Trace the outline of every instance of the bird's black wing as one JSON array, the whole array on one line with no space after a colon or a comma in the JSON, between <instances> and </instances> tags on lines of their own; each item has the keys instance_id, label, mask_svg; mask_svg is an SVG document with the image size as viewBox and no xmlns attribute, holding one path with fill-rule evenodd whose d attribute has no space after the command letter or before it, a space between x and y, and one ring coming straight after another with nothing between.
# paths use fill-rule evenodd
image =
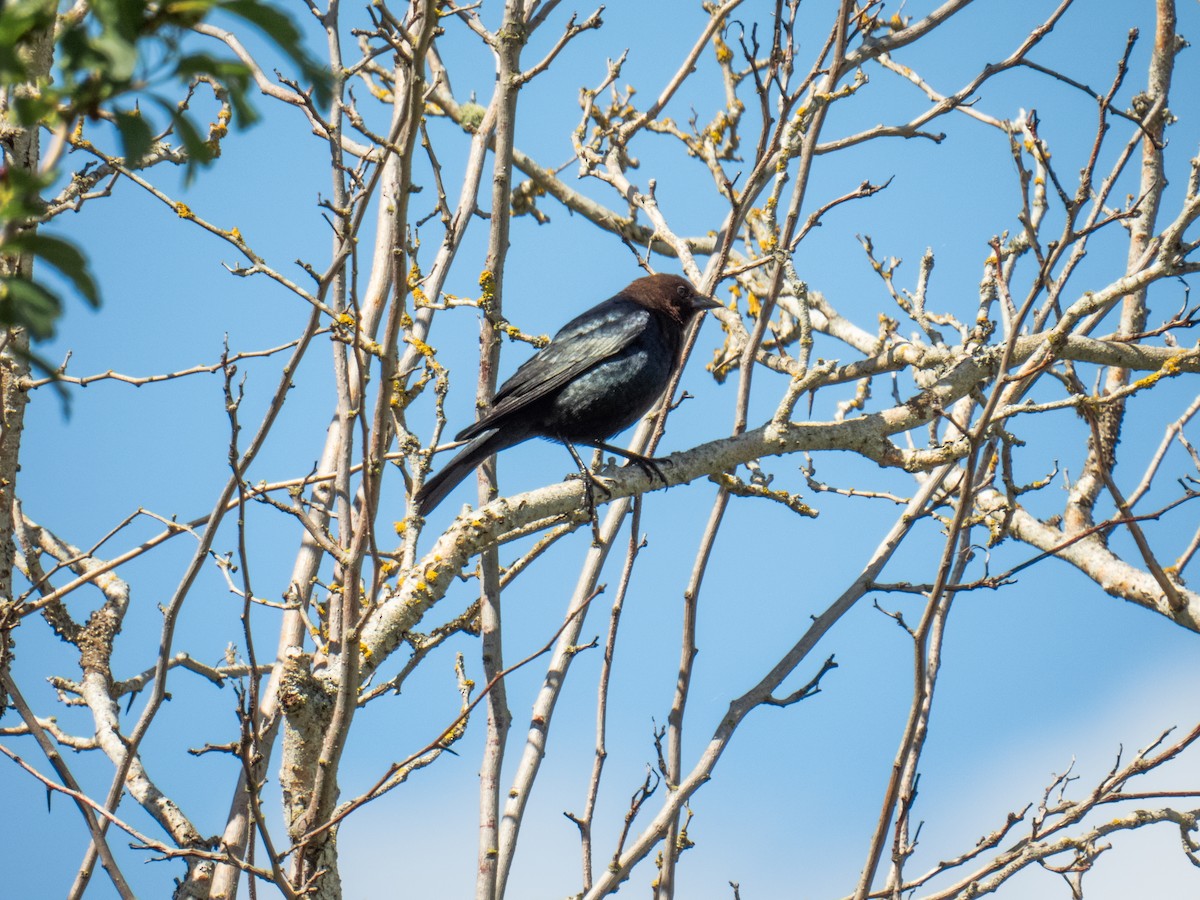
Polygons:
<instances>
[{"instance_id":1,"label":"bird's black wing","mask_svg":"<svg viewBox=\"0 0 1200 900\"><path fill-rule=\"evenodd\" d=\"M640 336L650 323L651 313L642 306L619 294L568 322L553 338L550 344L524 363L500 388L487 415L459 433L458 439L469 439L492 427L513 412L552 393L595 365L617 354Z\"/></svg>"}]
</instances>

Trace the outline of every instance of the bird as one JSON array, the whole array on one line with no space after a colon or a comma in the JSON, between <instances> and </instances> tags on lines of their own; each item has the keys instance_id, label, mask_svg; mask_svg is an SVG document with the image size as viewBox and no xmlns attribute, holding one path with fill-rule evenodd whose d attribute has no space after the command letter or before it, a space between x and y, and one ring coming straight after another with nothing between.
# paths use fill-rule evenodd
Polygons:
<instances>
[{"instance_id":1,"label":"bird","mask_svg":"<svg viewBox=\"0 0 1200 900\"><path fill-rule=\"evenodd\" d=\"M553 338L499 387L488 410L474 423L458 433L456 440L467 442L446 466L426 481L413 498L417 515L424 516L437 506L452 489L489 456L537 436L564 443L581 471L591 500L591 476L574 447L575 443L613 452L661 475L653 460L606 444L607 440L639 420L661 396L680 363L684 333L694 315L722 304L697 292L690 282L677 275L659 273L636 279L617 294L571 319Z\"/></svg>"}]
</instances>

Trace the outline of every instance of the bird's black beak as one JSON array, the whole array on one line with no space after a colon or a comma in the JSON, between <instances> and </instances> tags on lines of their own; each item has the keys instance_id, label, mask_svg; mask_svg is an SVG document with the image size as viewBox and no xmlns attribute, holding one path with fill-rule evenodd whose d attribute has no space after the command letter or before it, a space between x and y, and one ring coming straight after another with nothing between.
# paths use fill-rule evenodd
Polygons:
<instances>
[{"instance_id":1,"label":"bird's black beak","mask_svg":"<svg viewBox=\"0 0 1200 900\"><path fill-rule=\"evenodd\" d=\"M699 311L722 308L723 304L717 300L694 293L691 303L691 308L695 311Z\"/></svg>"}]
</instances>

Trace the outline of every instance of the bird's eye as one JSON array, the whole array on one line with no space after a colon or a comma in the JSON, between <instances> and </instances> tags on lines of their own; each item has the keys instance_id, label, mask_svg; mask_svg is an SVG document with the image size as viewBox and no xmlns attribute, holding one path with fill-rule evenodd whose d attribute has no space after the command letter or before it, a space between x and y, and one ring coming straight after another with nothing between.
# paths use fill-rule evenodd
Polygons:
<instances>
[{"instance_id":1,"label":"bird's eye","mask_svg":"<svg viewBox=\"0 0 1200 900\"><path fill-rule=\"evenodd\" d=\"M681 298L687 298L691 294L691 290L687 286L683 285L678 285L676 291L677 295Z\"/></svg>"}]
</instances>

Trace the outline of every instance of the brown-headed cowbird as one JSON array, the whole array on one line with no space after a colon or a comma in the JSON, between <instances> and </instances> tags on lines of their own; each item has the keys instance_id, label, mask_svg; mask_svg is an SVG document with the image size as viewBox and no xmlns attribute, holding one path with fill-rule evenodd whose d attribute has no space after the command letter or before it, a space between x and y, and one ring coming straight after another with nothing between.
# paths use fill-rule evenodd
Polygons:
<instances>
[{"instance_id":1,"label":"brown-headed cowbird","mask_svg":"<svg viewBox=\"0 0 1200 900\"><path fill-rule=\"evenodd\" d=\"M488 456L534 437L550 438L566 444L585 478L589 476L572 445L582 444L608 450L657 471L651 460L609 446L604 442L641 418L662 394L679 363L684 332L694 313L721 305L698 294L689 282L675 275L657 274L637 279L619 293L568 322L548 344L527 361L498 390L488 413L456 436L468 442L444 468L426 482L415 497L418 515L425 515Z\"/></svg>"}]
</instances>

